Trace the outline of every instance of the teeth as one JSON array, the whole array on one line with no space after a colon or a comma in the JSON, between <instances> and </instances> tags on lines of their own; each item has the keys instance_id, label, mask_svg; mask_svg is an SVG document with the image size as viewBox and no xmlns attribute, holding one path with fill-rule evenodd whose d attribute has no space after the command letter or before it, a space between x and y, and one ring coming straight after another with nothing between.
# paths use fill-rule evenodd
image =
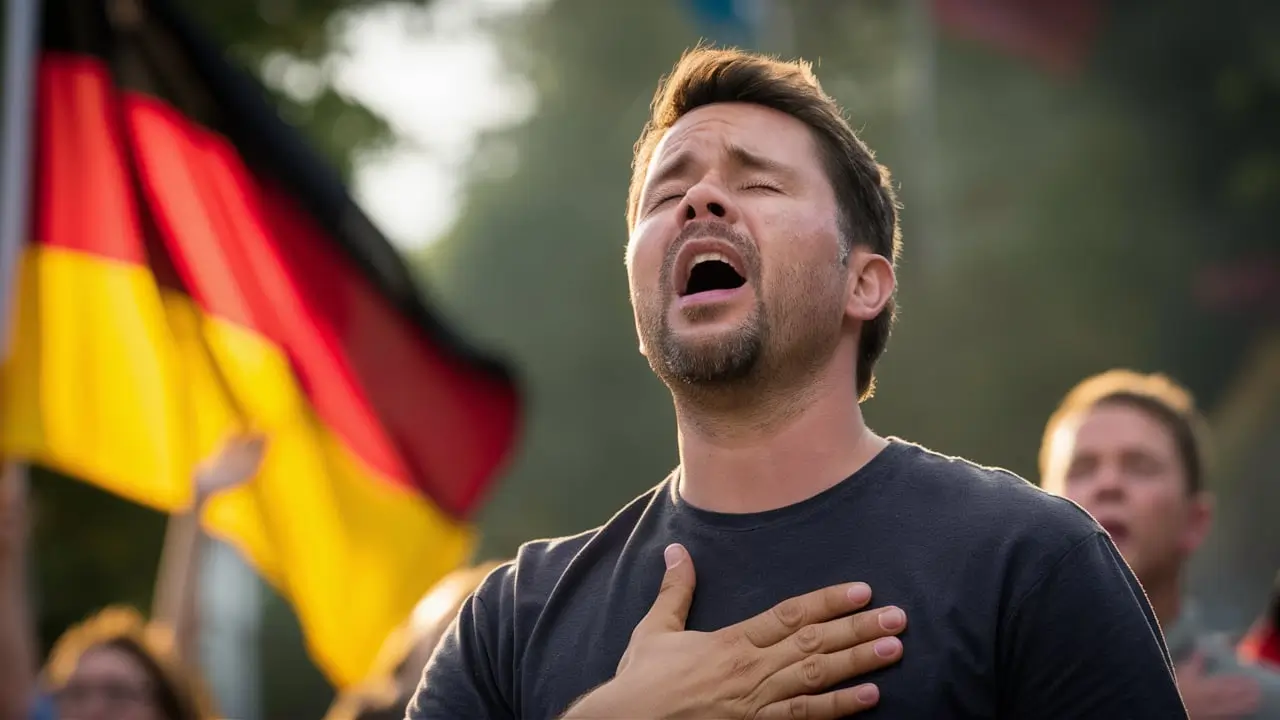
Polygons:
<instances>
[{"instance_id":1,"label":"teeth","mask_svg":"<svg viewBox=\"0 0 1280 720\"><path fill-rule=\"evenodd\" d=\"M705 253L701 253L695 256L690 266L691 267L695 266L703 262L712 261L718 261L732 266L732 264L723 254L716 252L707 252Z\"/></svg>"}]
</instances>

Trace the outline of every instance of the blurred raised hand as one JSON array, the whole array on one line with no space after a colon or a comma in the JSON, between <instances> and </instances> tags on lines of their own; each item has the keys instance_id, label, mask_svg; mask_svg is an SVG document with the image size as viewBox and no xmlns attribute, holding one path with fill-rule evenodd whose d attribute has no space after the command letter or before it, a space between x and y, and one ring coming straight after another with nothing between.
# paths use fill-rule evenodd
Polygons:
<instances>
[{"instance_id":1,"label":"blurred raised hand","mask_svg":"<svg viewBox=\"0 0 1280 720\"><path fill-rule=\"evenodd\" d=\"M213 456L201 464L197 469L195 475L195 497L197 505L201 504L217 493L243 485L253 478L258 472L266 450L266 436L255 432L245 432L230 437Z\"/></svg>"},{"instance_id":2,"label":"blurred raised hand","mask_svg":"<svg viewBox=\"0 0 1280 720\"><path fill-rule=\"evenodd\" d=\"M242 432L229 437L211 456L197 467L194 474L194 503L187 511L177 513L171 519L167 530L153 602L152 619L172 630L179 656L191 667L198 666L200 574L202 538L199 526L201 511L208 500L217 494L243 485L251 480L258 472L265 454L267 442L264 435L254 432Z\"/></svg>"}]
</instances>

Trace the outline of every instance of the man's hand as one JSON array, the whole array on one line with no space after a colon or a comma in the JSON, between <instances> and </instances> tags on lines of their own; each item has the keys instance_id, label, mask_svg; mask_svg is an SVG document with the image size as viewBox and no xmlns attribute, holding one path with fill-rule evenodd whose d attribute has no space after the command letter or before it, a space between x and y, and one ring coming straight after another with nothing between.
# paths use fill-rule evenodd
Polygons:
<instances>
[{"instance_id":1,"label":"man's hand","mask_svg":"<svg viewBox=\"0 0 1280 720\"><path fill-rule=\"evenodd\" d=\"M1259 709L1262 697L1261 688L1257 680L1246 675L1209 675L1205 673L1203 653L1197 651L1188 659L1178 665L1175 669L1177 684L1191 720L1223 720L1248 717Z\"/></svg>"},{"instance_id":2,"label":"man's hand","mask_svg":"<svg viewBox=\"0 0 1280 720\"><path fill-rule=\"evenodd\" d=\"M195 498L197 506L202 504L215 494L241 485L254 477L258 471L264 455L266 442L265 436L255 433L246 433L232 436L219 450L216 455L197 469L195 476Z\"/></svg>"},{"instance_id":3,"label":"man's hand","mask_svg":"<svg viewBox=\"0 0 1280 720\"><path fill-rule=\"evenodd\" d=\"M855 583L833 586L783 601L765 613L718 631L707 633L684 630L696 582L693 564L683 546L671 545L664 553L668 567L654 605L635 629L614 678L586 696L569 710L564 720L631 717L660 718L742 718L750 720L790 719L826 720L844 717L875 706L879 699L879 689L869 684L827 692L821 692L849 678L889 665L901 658L902 644L895 636L906 627L906 615L898 608L885 608L848 615L868 604L872 592L866 584Z\"/></svg>"}]
</instances>

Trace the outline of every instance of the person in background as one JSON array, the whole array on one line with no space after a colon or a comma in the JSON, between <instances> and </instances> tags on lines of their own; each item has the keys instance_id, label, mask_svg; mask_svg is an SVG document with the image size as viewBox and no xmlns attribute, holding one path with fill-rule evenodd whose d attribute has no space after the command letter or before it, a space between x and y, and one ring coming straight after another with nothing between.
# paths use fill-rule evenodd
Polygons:
<instances>
[{"instance_id":1,"label":"person in background","mask_svg":"<svg viewBox=\"0 0 1280 720\"><path fill-rule=\"evenodd\" d=\"M212 459L197 468L192 507L171 518L159 572L152 621L148 624L135 609L106 607L58 639L40 678L34 677L35 647L25 564L29 524L25 492L13 477L4 477L0 491L0 661L5 662L0 685L0 720L206 720L213 717L200 687L195 637L198 618L199 517L207 501L215 494L245 483L255 475L265 452L265 439L256 433L233 436Z\"/></svg>"},{"instance_id":2,"label":"person in background","mask_svg":"<svg viewBox=\"0 0 1280 720\"><path fill-rule=\"evenodd\" d=\"M477 566L460 569L444 577L423 596L408 619L388 637L381 648L368 680L339 694L324 720L402 720L426 664L448 625L468 597L493 570L500 566L500 562L489 562Z\"/></svg>"},{"instance_id":3,"label":"person in background","mask_svg":"<svg viewBox=\"0 0 1280 720\"><path fill-rule=\"evenodd\" d=\"M195 674L183 665L172 634L159 624L148 624L135 609L124 607L107 607L63 634L55 645L45 669L44 680L53 700L52 706L59 720L205 720L212 716Z\"/></svg>"},{"instance_id":4,"label":"person in background","mask_svg":"<svg viewBox=\"0 0 1280 720\"><path fill-rule=\"evenodd\" d=\"M1183 584L1188 560L1208 535L1212 521L1213 499L1206 487L1206 428L1189 392L1163 375L1114 370L1084 380L1070 392L1047 422L1039 455L1043 489L1077 502L1106 529L1141 582L1162 627L1175 667L1177 682L1191 718L1280 718L1280 676L1257 668L1242 667L1222 635L1208 632L1200 623L1193 604L1185 597Z\"/></svg>"},{"instance_id":5,"label":"person in background","mask_svg":"<svg viewBox=\"0 0 1280 720\"><path fill-rule=\"evenodd\" d=\"M1238 656L1241 662L1262 665L1280 672L1280 573L1277 573L1266 610L1241 640L1237 647Z\"/></svg>"}]
</instances>

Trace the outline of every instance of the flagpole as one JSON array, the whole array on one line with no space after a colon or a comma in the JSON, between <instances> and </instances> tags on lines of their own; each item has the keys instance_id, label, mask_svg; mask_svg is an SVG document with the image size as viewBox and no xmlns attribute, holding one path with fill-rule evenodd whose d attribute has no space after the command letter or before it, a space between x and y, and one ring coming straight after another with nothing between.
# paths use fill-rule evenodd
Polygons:
<instances>
[{"instance_id":1,"label":"flagpole","mask_svg":"<svg viewBox=\"0 0 1280 720\"><path fill-rule=\"evenodd\" d=\"M19 255L28 229L30 188L31 130L34 113L33 92L33 79L35 75L40 0L7 0L4 76L3 85L3 148L0 152L0 359L7 358L10 347Z\"/></svg>"},{"instance_id":2,"label":"flagpole","mask_svg":"<svg viewBox=\"0 0 1280 720\"><path fill-rule=\"evenodd\" d=\"M3 81L3 116L0 139L0 367L8 357L15 314L19 257L29 228L31 171L32 121L34 114L34 78L36 74L40 0L6 0ZM12 483L12 488L0 488L22 507L26 507L27 483L26 464L18 460L6 460L0 454L0 484ZM28 627L20 629L34 659L35 643L32 593L20 600L25 611ZM22 570L31 584L34 578L30 558L22 558Z\"/></svg>"},{"instance_id":3,"label":"flagpole","mask_svg":"<svg viewBox=\"0 0 1280 720\"><path fill-rule=\"evenodd\" d=\"M36 71L40 0L7 0L3 95L3 117L0 144L0 362L8 358L15 314L18 268L21 248L25 244L30 212L31 156L34 85L33 81ZM15 482L21 495L25 493L26 475L24 463L8 460L9 465L0 476L0 482Z\"/></svg>"}]
</instances>

